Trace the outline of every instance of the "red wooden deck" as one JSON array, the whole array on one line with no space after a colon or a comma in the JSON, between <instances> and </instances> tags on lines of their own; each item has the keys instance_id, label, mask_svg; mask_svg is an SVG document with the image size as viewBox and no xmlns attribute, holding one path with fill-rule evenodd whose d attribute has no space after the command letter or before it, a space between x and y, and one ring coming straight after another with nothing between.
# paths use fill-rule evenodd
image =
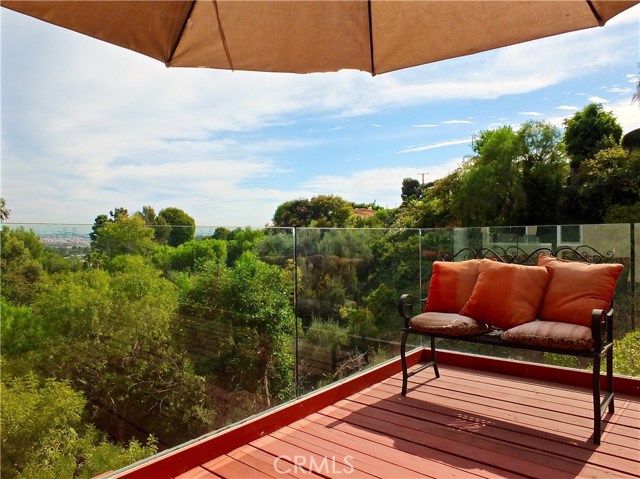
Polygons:
<instances>
[{"instance_id":1,"label":"red wooden deck","mask_svg":"<svg viewBox=\"0 0 640 479\"><path fill-rule=\"evenodd\" d=\"M441 379L435 379L431 368L411 378L408 397L400 396L400 375L396 374L287 425L220 455L212 454L196 467L174 477L181 479L322 478L380 478L384 479L417 478L595 478L640 477L640 396L616 393L616 413L606 416L601 446L592 445L592 402L590 389L451 366L441 365Z\"/></svg>"}]
</instances>

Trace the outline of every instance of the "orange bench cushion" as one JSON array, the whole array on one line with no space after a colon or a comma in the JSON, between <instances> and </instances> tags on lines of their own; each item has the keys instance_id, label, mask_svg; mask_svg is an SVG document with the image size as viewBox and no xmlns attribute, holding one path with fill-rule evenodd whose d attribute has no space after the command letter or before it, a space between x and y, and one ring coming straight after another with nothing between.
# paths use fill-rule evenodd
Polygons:
<instances>
[{"instance_id":1,"label":"orange bench cushion","mask_svg":"<svg viewBox=\"0 0 640 479\"><path fill-rule=\"evenodd\" d=\"M488 326L471 318L452 313L429 312L417 315L410 320L409 325L411 328L424 333L441 334L456 336L479 334L490 331Z\"/></svg>"},{"instance_id":2,"label":"orange bench cushion","mask_svg":"<svg viewBox=\"0 0 640 479\"><path fill-rule=\"evenodd\" d=\"M502 329L508 329L517 325L529 322L535 319L546 288L550 278L550 274L544 266L527 266L502 263L486 259L481 261L479 268L479 274L471 296L460 312L461 315L468 316L494 327Z\"/></svg>"},{"instance_id":3,"label":"orange bench cushion","mask_svg":"<svg viewBox=\"0 0 640 479\"><path fill-rule=\"evenodd\" d=\"M538 265L543 265L552 269L552 276L542 302L539 314L539 320L570 323L590 327L593 309L606 309L612 301L617 281L624 267L620 264L592 264L558 259L547 255L539 255L538 260Z\"/></svg>"},{"instance_id":4,"label":"orange bench cushion","mask_svg":"<svg viewBox=\"0 0 640 479\"><path fill-rule=\"evenodd\" d=\"M469 260L458 262L451 262L437 261L433 263L432 275L429 287L427 302L424 311L429 312L458 313L466 303L471 295L479 273L480 260Z\"/></svg>"},{"instance_id":5,"label":"orange bench cushion","mask_svg":"<svg viewBox=\"0 0 640 479\"><path fill-rule=\"evenodd\" d=\"M589 327L579 325L548 321L533 321L510 329L502 333L501 338L505 341L536 346L576 350L589 350L593 348L594 344L591 331Z\"/></svg>"}]
</instances>

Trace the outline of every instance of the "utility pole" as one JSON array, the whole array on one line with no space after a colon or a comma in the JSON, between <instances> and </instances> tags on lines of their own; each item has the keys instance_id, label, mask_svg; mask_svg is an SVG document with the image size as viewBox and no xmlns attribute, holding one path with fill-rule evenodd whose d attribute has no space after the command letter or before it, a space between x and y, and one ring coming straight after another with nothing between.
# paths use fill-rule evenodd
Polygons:
<instances>
[{"instance_id":1,"label":"utility pole","mask_svg":"<svg viewBox=\"0 0 640 479\"><path fill-rule=\"evenodd\" d=\"M418 173L416 174L421 176L421 185L424 185L425 184L424 179L425 175L429 175L428 174L427 172L422 172L424 173Z\"/></svg>"}]
</instances>

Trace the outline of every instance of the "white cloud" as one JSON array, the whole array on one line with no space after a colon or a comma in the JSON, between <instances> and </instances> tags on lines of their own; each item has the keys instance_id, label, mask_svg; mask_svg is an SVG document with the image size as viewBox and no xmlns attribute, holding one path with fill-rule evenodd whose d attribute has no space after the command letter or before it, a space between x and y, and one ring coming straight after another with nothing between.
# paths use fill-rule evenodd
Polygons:
<instances>
[{"instance_id":1,"label":"white cloud","mask_svg":"<svg viewBox=\"0 0 640 479\"><path fill-rule=\"evenodd\" d=\"M416 128L432 128L437 127L440 125L434 124L418 124L413 126Z\"/></svg>"},{"instance_id":2,"label":"white cloud","mask_svg":"<svg viewBox=\"0 0 640 479\"><path fill-rule=\"evenodd\" d=\"M557 110L572 111L577 111L579 108L577 106L569 105L563 105L553 108Z\"/></svg>"},{"instance_id":3,"label":"white cloud","mask_svg":"<svg viewBox=\"0 0 640 479\"><path fill-rule=\"evenodd\" d=\"M623 129L623 133L627 133L640 127L640 108L638 104L632 102L630 98L613 103L607 104L607 110L611 110Z\"/></svg>"},{"instance_id":4,"label":"white cloud","mask_svg":"<svg viewBox=\"0 0 640 479\"><path fill-rule=\"evenodd\" d=\"M615 93L626 94L633 93L633 90L630 88L612 87L605 90L609 93Z\"/></svg>"},{"instance_id":5,"label":"white cloud","mask_svg":"<svg viewBox=\"0 0 640 479\"><path fill-rule=\"evenodd\" d=\"M416 167L403 167L381 168L360 171L347 175L326 175L318 176L309 181L302 184L301 188L311 191L307 196L312 196L318 194L334 194L340 196L349 201L358 202L374 202L385 207L397 207L401 202L400 194L403 178L417 178ZM434 181L444 177L460 166L462 158L445 161L442 165L427 167L428 181ZM354 185L359 185L355 189Z\"/></svg>"},{"instance_id":6,"label":"white cloud","mask_svg":"<svg viewBox=\"0 0 640 479\"><path fill-rule=\"evenodd\" d=\"M374 123L375 124L370 125L373 127L378 128L383 128L383 126L379 124Z\"/></svg>"},{"instance_id":7,"label":"white cloud","mask_svg":"<svg viewBox=\"0 0 640 479\"><path fill-rule=\"evenodd\" d=\"M470 137L466 138L441 141L422 146L405 148L396 153L409 153L441 148L457 145L464 144L470 144L472 139Z\"/></svg>"},{"instance_id":8,"label":"white cloud","mask_svg":"<svg viewBox=\"0 0 640 479\"><path fill-rule=\"evenodd\" d=\"M449 120L447 121L443 121L442 124L448 124L446 125L453 124L467 124L471 125L475 124L475 123L469 120Z\"/></svg>"},{"instance_id":9,"label":"white cloud","mask_svg":"<svg viewBox=\"0 0 640 479\"><path fill-rule=\"evenodd\" d=\"M518 114L524 116L542 116L543 114L539 112L533 111L527 111L523 112L519 112Z\"/></svg>"},{"instance_id":10,"label":"white cloud","mask_svg":"<svg viewBox=\"0 0 640 479\"><path fill-rule=\"evenodd\" d=\"M605 99L597 96L590 96L589 98L589 102L594 103L608 103L608 100Z\"/></svg>"}]
</instances>

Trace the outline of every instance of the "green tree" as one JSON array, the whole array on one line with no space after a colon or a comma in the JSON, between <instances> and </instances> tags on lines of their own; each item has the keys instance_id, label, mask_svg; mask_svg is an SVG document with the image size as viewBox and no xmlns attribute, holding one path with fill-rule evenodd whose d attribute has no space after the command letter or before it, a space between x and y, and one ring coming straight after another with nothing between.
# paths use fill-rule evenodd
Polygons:
<instances>
[{"instance_id":1,"label":"green tree","mask_svg":"<svg viewBox=\"0 0 640 479\"><path fill-rule=\"evenodd\" d=\"M140 216L145 222L154 232L154 237L156 242L161 245L164 245L168 243L171 228L167 223L165 218L160 216L156 215L154 208L150 206L143 206L142 210L135 213L136 216Z\"/></svg>"},{"instance_id":2,"label":"green tree","mask_svg":"<svg viewBox=\"0 0 640 479\"><path fill-rule=\"evenodd\" d=\"M344 228L355 222L354 208L353 204L337 196L331 195L319 195L308 200L306 199L300 199L286 202L282 204L277 208L273 218L273 225L279 227L309 227L328 228L335 227Z\"/></svg>"},{"instance_id":3,"label":"green tree","mask_svg":"<svg viewBox=\"0 0 640 479\"><path fill-rule=\"evenodd\" d=\"M45 337L44 329L40 318L34 315L32 309L27 306L14 306L3 298L1 300L1 309L2 313L0 317L1 330L0 341L2 355L6 357L20 354L29 351L37 350L43 341Z\"/></svg>"},{"instance_id":4,"label":"green tree","mask_svg":"<svg viewBox=\"0 0 640 479\"><path fill-rule=\"evenodd\" d=\"M525 198L526 208L520 222L527 225L554 224L560 220L560 206L568 168L561 142L561 132L557 127L545 122L527 122L517 131L524 145L524 152L520 164L522 178L521 182Z\"/></svg>"},{"instance_id":5,"label":"green tree","mask_svg":"<svg viewBox=\"0 0 640 479\"><path fill-rule=\"evenodd\" d=\"M49 340L57 343L64 342L71 342L92 337L99 338L103 335L107 335L112 326L110 323L111 303L109 299L110 277L108 273L102 270L89 270L80 272L67 272L54 275L34 301L33 306L35 317L41 322L45 337Z\"/></svg>"},{"instance_id":6,"label":"green tree","mask_svg":"<svg viewBox=\"0 0 640 479\"><path fill-rule=\"evenodd\" d=\"M43 247L39 239L33 231L27 231L23 228L12 229L3 225L0 234L0 282L0 294L5 298L19 305L28 305L46 282L47 276L39 260L43 252Z\"/></svg>"},{"instance_id":7,"label":"green tree","mask_svg":"<svg viewBox=\"0 0 640 479\"><path fill-rule=\"evenodd\" d=\"M168 245L176 247L194 239L196 225L194 219L181 209L173 207L168 207L159 212L158 217L163 219L169 227L170 229L168 240Z\"/></svg>"},{"instance_id":8,"label":"green tree","mask_svg":"<svg viewBox=\"0 0 640 479\"><path fill-rule=\"evenodd\" d=\"M618 145L622 134L622 129L614 115L609 112L605 112L601 104L591 103L564 121L565 129L563 140L569 157L572 174L577 174L583 161L592 158L598 150Z\"/></svg>"},{"instance_id":9,"label":"green tree","mask_svg":"<svg viewBox=\"0 0 640 479\"><path fill-rule=\"evenodd\" d=\"M267 265L250 252L245 252L235 263L233 268L227 267L224 263L214 260L203 265L185 295L183 312L197 319L195 326L204 330L207 324L214 325L219 336L210 340L210 350L216 352L216 357L202 362L198 369L225 389L240 390L256 393L265 406L291 398L294 390L293 373L292 337L294 330L294 319L291 304L292 286L287 279L286 272L276 266Z\"/></svg>"},{"instance_id":10,"label":"green tree","mask_svg":"<svg viewBox=\"0 0 640 479\"><path fill-rule=\"evenodd\" d=\"M331 195L319 195L310 199L310 204L313 220L310 226L317 227L330 227L343 228L349 226L349 220L353 218L354 214L354 209L351 203L337 196Z\"/></svg>"},{"instance_id":11,"label":"green tree","mask_svg":"<svg viewBox=\"0 0 640 479\"><path fill-rule=\"evenodd\" d=\"M518 161L525 154L525 146L520 136L510 127L505 126L495 130L482 131L471 143L476 156L468 160L461 176L459 193L456 198L455 213L465 226L507 225L518 224L526 207L526 198L522 185L522 181Z\"/></svg>"},{"instance_id":12,"label":"green tree","mask_svg":"<svg viewBox=\"0 0 640 479\"><path fill-rule=\"evenodd\" d=\"M298 199L296 200L288 201L278 206L274 214L273 221L273 225L277 227L302 227L310 225L312 217L310 201L307 199Z\"/></svg>"},{"instance_id":13,"label":"green tree","mask_svg":"<svg viewBox=\"0 0 640 479\"><path fill-rule=\"evenodd\" d=\"M263 236L263 232L249 227L242 228L237 228L232 231L229 231L226 238L227 244L227 265L232 266L235 262L244 252L252 250L256 242Z\"/></svg>"},{"instance_id":14,"label":"green tree","mask_svg":"<svg viewBox=\"0 0 640 479\"><path fill-rule=\"evenodd\" d=\"M93 246L98 236L98 231L104 226L109 223L115 222L124 217L128 217L128 212L126 208L120 207L116 207L114 210L109 212L109 216L102 214L98 215L95 219L92 227L92 231L89 236L90 236L92 246Z\"/></svg>"},{"instance_id":15,"label":"green tree","mask_svg":"<svg viewBox=\"0 0 640 479\"><path fill-rule=\"evenodd\" d=\"M186 351L175 348L173 321L178 307L178 290L141 256L120 255L109 262L108 269L56 275L49 286L38 298L33 307L34 313L41 318L46 339L40 361L34 367L43 367L53 375L69 381L86 395L87 399L94 405L92 418L106 428L121 441L131 438L131 424L144 431L152 431L165 444L175 445L209 429L211 417L205 410L204 382L193 370Z\"/></svg>"},{"instance_id":16,"label":"green tree","mask_svg":"<svg viewBox=\"0 0 640 479\"><path fill-rule=\"evenodd\" d=\"M32 373L0 384L2 408L2 414L0 420L2 432L2 476L8 478L18 477L28 479L90 478L110 470L114 470L154 454L157 450L154 441L149 441L145 447L135 440L124 446L109 443L104 436L84 420L86 402L83 396L68 384L51 378L41 383Z\"/></svg>"},{"instance_id":17,"label":"green tree","mask_svg":"<svg viewBox=\"0 0 640 479\"><path fill-rule=\"evenodd\" d=\"M93 249L106 257L110 260L119 255L128 254L149 256L155 247L153 230L148 227L143 219L139 216L127 216L123 214L116 217L115 221L107 221L94 230Z\"/></svg>"},{"instance_id":18,"label":"green tree","mask_svg":"<svg viewBox=\"0 0 640 479\"><path fill-rule=\"evenodd\" d=\"M422 186L418 180L413 178L405 178L402 183L401 194L401 198L403 203L411 200L418 200L422 198L423 190Z\"/></svg>"},{"instance_id":19,"label":"green tree","mask_svg":"<svg viewBox=\"0 0 640 479\"><path fill-rule=\"evenodd\" d=\"M618 209L622 207L630 207L640 201L640 150L628 151L619 146L598 151L592 158L584 162L580 171L580 175L583 179L582 184L577 187L577 192L582 220L588 222L603 222L611 209Z\"/></svg>"},{"instance_id":20,"label":"green tree","mask_svg":"<svg viewBox=\"0 0 640 479\"><path fill-rule=\"evenodd\" d=\"M194 271L198 269L201 264L214 258L225 261L227 257L227 241L209 238L201 240L192 240L182 244L170 252L170 262L172 270L178 270L182 271L187 270Z\"/></svg>"}]
</instances>

